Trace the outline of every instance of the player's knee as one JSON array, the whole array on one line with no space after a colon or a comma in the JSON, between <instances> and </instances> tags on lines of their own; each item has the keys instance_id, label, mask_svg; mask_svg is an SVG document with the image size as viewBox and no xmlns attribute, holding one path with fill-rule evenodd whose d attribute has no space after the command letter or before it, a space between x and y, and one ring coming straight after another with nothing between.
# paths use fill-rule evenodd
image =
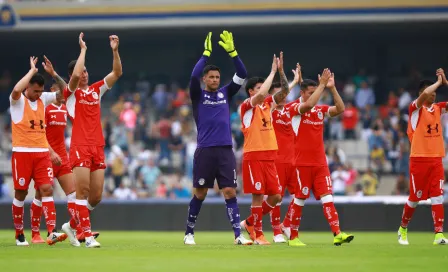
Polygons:
<instances>
[{"instance_id":1,"label":"player's knee","mask_svg":"<svg viewBox=\"0 0 448 272\"><path fill-rule=\"evenodd\" d=\"M280 202L282 199L282 198L281 194L275 194L277 195L273 195L273 200L276 204Z\"/></svg>"},{"instance_id":2,"label":"player's knee","mask_svg":"<svg viewBox=\"0 0 448 272\"><path fill-rule=\"evenodd\" d=\"M432 206L433 205L438 205L443 204L443 202L444 200L442 195L436 197L432 197L430 198Z\"/></svg>"},{"instance_id":3,"label":"player's knee","mask_svg":"<svg viewBox=\"0 0 448 272\"><path fill-rule=\"evenodd\" d=\"M228 187L226 189L225 187L222 191L225 198L226 199L228 199L236 197L236 190L234 188Z\"/></svg>"},{"instance_id":4,"label":"player's knee","mask_svg":"<svg viewBox=\"0 0 448 272\"><path fill-rule=\"evenodd\" d=\"M90 189L88 186L81 186L83 187L78 187L76 193L76 198L79 199L87 199L89 197Z\"/></svg>"},{"instance_id":5,"label":"player's knee","mask_svg":"<svg viewBox=\"0 0 448 272\"><path fill-rule=\"evenodd\" d=\"M46 184L44 185L40 187L39 186L39 190L41 197L48 197L53 196L53 186L49 185L50 184Z\"/></svg>"},{"instance_id":6,"label":"player's knee","mask_svg":"<svg viewBox=\"0 0 448 272\"><path fill-rule=\"evenodd\" d=\"M208 188L196 188L194 194L196 197L196 198L200 200L204 200L206 198L208 190L206 189Z\"/></svg>"},{"instance_id":7,"label":"player's knee","mask_svg":"<svg viewBox=\"0 0 448 272\"><path fill-rule=\"evenodd\" d=\"M89 199L89 204L94 207L98 205L101 201L102 199L102 195L100 194L92 194L94 195L89 195L88 201Z\"/></svg>"},{"instance_id":8,"label":"player's knee","mask_svg":"<svg viewBox=\"0 0 448 272\"><path fill-rule=\"evenodd\" d=\"M28 193L28 190L15 190L15 197L14 195L15 199L16 199L20 201L24 201Z\"/></svg>"}]
</instances>

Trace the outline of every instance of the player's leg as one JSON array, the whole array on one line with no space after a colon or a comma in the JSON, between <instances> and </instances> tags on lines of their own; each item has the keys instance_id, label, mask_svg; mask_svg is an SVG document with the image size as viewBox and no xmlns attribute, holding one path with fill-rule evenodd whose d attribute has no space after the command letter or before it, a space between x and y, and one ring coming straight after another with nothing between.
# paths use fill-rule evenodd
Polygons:
<instances>
[{"instance_id":1,"label":"player's leg","mask_svg":"<svg viewBox=\"0 0 448 272\"><path fill-rule=\"evenodd\" d=\"M214 148L197 148L194 155L193 168L193 196L189 204L186 228L184 239L184 244L191 245L195 245L194 236L194 230L203 202L205 199L209 188L213 188L216 174L216 165L214 162Z\"/></svg>"},{"instance_id":2,"label":"player's leg","mask_svg":"<svg viewBox=\"0 0 448 272\"><path fill-rule=\"evenodd\" d=\"M41 195L39 190L35 190L35 196L32 203L31 202L30 212L31 222L32 238L31 242L34 244L38 244L45 243L45 241L41 238L40 233L40 222L42 215L42 204L41 199L42 201Z\"/></svg>"},{"instance_id":3,"label":"player's leg","mask_svg":"<svg viewBox=\"0 0 448 272\"><path fill-rule=\"evenodd\" d=\"M218 154L216 163L218 166L216 178L219 188L222 192L224 196L226 205L226 214L233 229L235 238L234 243L238 245L251 245L253 242L247 239L241 234L240 217L240 213L236 195L237 180L236 171L236 162L235 157L233 151L231 147L221 147L216 149Z\"/></svg>"},{"instance_id":4,"label":"player's leg","mask_svg":"<svg viewBox=\"0 0 448 272\"><path fill-rule=\"evenodd\" d=\"M262 228L263 207L263 203L265 192L265 182L263 172L263 165L260 161L252 160L243 160L243 181L244 193L248 194L252 194L252 198L251 213L249 217L244 220L240 223L241 227L246 230L255 244L270 244L265 240Z\"/></svg>"},{"instance_id":5,"label":"player's leg","mask_svg":"<svg viewBox=\"0 0 448 272\"><path fill-rule=\"evenodd\" d=\"M262 166L265 184L265 193L268 197L265 200L262 205L262 210L263 216L268 214L272 214L272 212L276 207L281 208L277 206L281 201L282 197L282 193L283 187L280 182L277 170L274 161L262 161ZM280 242L286 242L281 234L280 221L280 215L278 215L276 227L277 229L277 233L280 237L276 239Z\"/></svg>"},{"instance_id":6,"label":"player's leg","mask_svg":"<svg viewBox=\"0 0 448 272\"><path fill-rule=\"evenodd\" d=\"M398 242L403 245L407 245L409 244L407 235L408 225L412 218L419 201L425 197L424 199L428 199L427 188L430 182L426 182L429 167L426 163L421 161L417 162L411 158L410 161L410 166L409 197L407 202L404 206L402 217L400 225L398 232Z\"/></svg>"},{"instance_id":7,"label":"player's leg","mask_svg":"<svg viewBox=\"0 0 448 272\"><path fill-rule=\"evenodd\" d=\"M282 201L280 200L272 210L270 213L271 224L273 231L274 236L273 239L275 243L282 243L286 242L282 234L281 223L281 212L280 208L281 208ZM277 163L276 166L278 177L279 182L282 187L281 194L281 198L283 198L285 191L286 185L285 187L287 176L287 170L288 164L284 163Z\"/></svg>"},{"instance_id":8,"label":"player's leg","mask_svg":"<svg viewBox=\"0 0 448 272\"><path fill-rule=\"evenodd\" d=\"M76 218L76 190L74 180L74 175L69 167L62 167L57 173L57 177L60 185L64 192L67 197L67 206L68 212L70 216L70 220L62 225L62 229L64 233L66 233L70 241L71 245L78 247L80 243L77 239L76 234L76 230L79 223Z\"/></svg>"},{"instance_id":9,"label":"player's leg","mask_svg":"<svg viewBox=\"0 0 448 272\"><path fill-rule=\"evenodd\" d=\"M323 208L324 215L329 225L334 236L334 245L339 246L343 243L350 243L354 239L353 235L341 232L340 228L339 217L336 209L334 203L332 192L332 183L329 170L327 166L320 166L316 167L313 167L313 174L314 178L313 187L313 191L315 195L317 200L321 200Z\"/></svg>"},{"instance_id":10,"label":"player's leg","mask_svg":"<svg viewBox=\"0 0 448 272\"><path fill-rule=\"evenodd\" d=\"M297 188L293 202L294 203L292 209L290 217L291 235L289 238L288 244L291 246L306 246L299 238L299 229L301 221L302 214L303 208L305 204L305 200L309 198L310 194L310 189L312 185L313 176L312 167L304 166L297 166L296 168Z\"/></svg>"},{"instance_id":11,"label":"player's leg","mask_svg":"<svg viewBox=\"0 0 448 272\"><path fill-rule=\"evenodd\" d=\"M28 193L28 189L31 179L33 164L27 162L27 158L29 160L33 153L23 153L13 152L11 160L12 169L12 173L15 193L14 198L12 204L12 213L13 221L15 229L15 237L17 246L27 246L29 245L25 238L24 231L23 217L24 215L24 201Z\"/></svg>"},{"instance_id":12,"label":"player's leg","mask_svg":"<svg viewBox=\"0 0 448 272\"><path fill-rule=\"evenodd\" d=\"M429 194L431 202L431 207L433 219L435 236L433 243L435 245L448 245L448 239L444 236L443 232L444 214L444 209L443 202L444 200L443 195L444 171L442 161L441 159L433 164L430 175L431 186L430 187Z\"/></svg>"},{"instance_id":13,"label":"player's leg","mask_svg":"<svg viewBox=\"0 0 448 272\"><path fill-rule=\"evenodd\" d=\"M295 166L291 164L288 167L286 182L286 186L283 189L287 188L289 193L293 198L289 203L287 212L281 225L281 229L284 235L289 239L291 234L290 221L291 215L292 209L293 211L294 200L294 196L296 191L297 179L297 171Z\"/></svg>"}]
</instances>

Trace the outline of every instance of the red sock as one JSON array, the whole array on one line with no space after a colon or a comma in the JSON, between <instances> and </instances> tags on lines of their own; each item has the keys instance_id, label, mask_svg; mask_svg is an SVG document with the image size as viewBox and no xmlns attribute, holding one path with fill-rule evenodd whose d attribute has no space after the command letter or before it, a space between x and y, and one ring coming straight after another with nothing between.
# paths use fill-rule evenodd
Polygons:
<instances>
[{"instance_id":1,"label":"red sock","mask_svg":"<svg viewBox=\"0 0 448 272\"><path fill-rule=\"evenodd\" d=\"M76 212L76 207L75 200L76 202L75 192L71 193L72 194L67 195L67 206L70 217L70 219L69 223L71 228L76 230L79 223L77 219Z\"/></svg>"},{"instance_id":2,"label":"red sock","mask_svg":"<svg viewBox=\"0 0 448 272\"><path fill-rule=\"evenodd\" d=\"M87 200L82 200L76 199L76 210L79 222L80 222L81 230L86 238L92 236L91 229L90 216L89 211L87 207Z\"/></svg>"},{"instance_id":3,"label":"red sock","mask_svg":"<svg viewBox=\"0 0 448 272\"><path fill-rule=\"evenodd\" d=\"M268 204L265 200L262 204L262 214L263 216L271 212L274 208L273 206L270 206L270 204Z\"/></svg>"},{"instance_id":4,"label":"red sock","mask_svg":"<svg viewBox=\"0 0 448 272\"><path fill-rule=\"evenodd\" d=\"M291 210L290 219L291 235L290 240L292 240L298 237L298 230L300 225L302 213L303 206L302 206L295 204L294 203Z\"/></svg>"},{"instance_id":5,"label":"red sock","mask_svg":"<svg viewBox=\"0 0 448 272\"><path fill-rule=\"evenodd\" d=\"M282 234L282 232L280 226L280 222L281 216L280 207L281 203L278 203L270 213L271 225L275 236L276 235Z\"/></svg>"},{"instance_id":6,"label":"red sock","mask_svg":"<svg viewBox=\"0 0 448 272\"><path fill-rule=\"evenodd\" d=\"M288 207L288 210L283 221L283 226L286 227L290 227L291 222L290 217L291 219L291 213L293 208L294 202L294 198L290 203Z\"/></svg>"},{"instance_id":7,"label":"red sock","mask_svg":"<svg viewBox=\"0 0 448 272\"><path fill-rule=\"evenodd\" d=\"M56 211L54 202L53 197L42 197L42 203L44 215L46 223L47 230L49 233L53 232L56 228Z\"/></svg>"},{"instance_id":8,"label":"red sock","mask_svg":"<svg viewBox=\"0 0 448 272\"><path fill-rule=\"evenodd\" d=\"M16 233L16 237L17 239L18 235L23 234L23 226L24 202L16 199L13 200L12 208L12 212L14 225Z\"/></svg>"},{"instance_id":9,"label":"red sock","mask_svg":"<svg viewBox=\"0 0 448 272\"><path fill-rule=\"evenodd\" d=\"M39 234L40 226L40 222L42 214L42 202L36 199L34 199L31 205L30 213L31 215L31 224L32 236Z\"/></svg>"},{"instance_id":10,"label":"red sock","mask_svg":"<svg viewBox=\"0 0 448 272\"><path fill-rule=\"evenodd\" d=\"M437 204L431 206L433 219L434 225L434 232L437 233L441 233L443 232L444 214L444 208L443 204Z\"/></svg>"},{"instance_id":11,"label":"red sock","mask_svg":"<svg viewBox=\"0 0 448 272\"><path fill-rule=\"evenodd\" d=\"M246 221L250 226L254 226L254 230L257 238L262 235L263 235L262 226L262 215L263 215L262 211L262 207L258 206L254 207L251 207L251 214L246 220Z\"/></svg>"},{"instance_id":12,"label":"red sock","mask_svg":"<svg viewBox=\"0 0 448 272\"><path fill-rule=\"evenodd\" d=\"M338 214L335 208L334 203L335 202L326 202L328 203L323 203L323 206L324 214L327 220L334 235L338 235L340 232L339 221Z\"/></svg>"},{"instance_id":13,"label":"red sock","mask_svg":"<svg viewBox=\"0 0 448 272\"><path fill-rule=\"evenodd\" d=\"M404 206L404 208L402 216L401 227L406 228L407 228L408 225L412 217L415 210L415 208L411 207L407 202Z\"/></svg>"}]
</instances>

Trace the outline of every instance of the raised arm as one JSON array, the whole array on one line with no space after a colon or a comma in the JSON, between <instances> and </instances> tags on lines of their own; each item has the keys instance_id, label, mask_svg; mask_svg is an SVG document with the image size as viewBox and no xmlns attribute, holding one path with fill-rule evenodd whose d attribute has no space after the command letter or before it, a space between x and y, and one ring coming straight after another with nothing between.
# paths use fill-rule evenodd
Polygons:
<instances>
[{"instance_id":1,"label":"raised arm","mask_svg":"<svg viewBox=\"0 0 448 272\"><path fill-rule=\"evenodd\" d=\"M289 85L289 90L291 91L296 85L300 85L301 84L303 80L301 71L301 67L299 63L296 64L296 69L293 69L292 71L294 75L294 79L293 80Z\"/></svg>"},{"instance_id":2,"label":"raised arm","mask_svg":"<svg viewBox=\"0 0 448 272\"><path fill-rule=\"evenodd\" d=\"M29 82L35 73L36 74L38 71L37 67L36 69L36 65L38 58L33 56L31 57L30 58L30 69L26 75L15 85L11 94L12 100L16 100L20 99L22 93L25 89L29 83Z\"/></svg>"},{"instance_id":3,"label":"raised arm","mask_svg":"<svg viewBox=\"0 0 448 272\"><path fill-rule=\"evenodd\" d=\"M212 32L209 32L204 43L204 51L202 56L196 64L193 70L190 81L189 87L190 93L190 98L195 99L199 97L201 93L201 86L200 84L203 71L211 54L212 50L212 46L211 42Z\"/></svg>"},{"instance_id":4,"label":"raised arm","mask_svg":"<svg viewBox=\"0 0 448 272\"><path fill-rule=\"evenodd\" d=\"M331 75L326 87L329 88L334 100L335 106L331 106L329 109L329 113L330 117L334 117L342 113L345 109L345 105L336 88L334 78L334 73L331 73Z\"/></svg>"},{"instance_id":5,"label":"raised arm","mask_svg":"<svg viewBox=\"0 0 448 272\"><path fill-rule=\"evenodd\" d=\"M219 45L226 51L233 60L236 69L236 73L232 80L228 85L229 91L229 96L235 95L239 90L243 84L247 76L247 71L237 52L235 48L234 41L232 32L224 31L220 35L221 41L219 41Z\"/></svg>"},{"instance_id":6,"label":"raised arm","mask_svg":"<svg viewBox=\"0 0 448 272\"><path fill-rule=\"evenodd\" d=\"M277 63L278 68L279 76L280 74L281 91L278 92L274 94L274 100L276 104L278 104L282 102L288 95L290 91L287 78L284 71L283 64L283 52L280 52L280 57L278 60L278 65Z\"/></svg>"},{"instance_id":7,"label":"raised arm","mask_svg":"<svg viewBox=\"0 0 448 272\"><path fill-rule=\"evenodd\" d=\"M271 71L269 75L261 86L259 91L253 96L251 98L251 105L253 106L261 104L265 99L268 94L269 91L276 73L278 68L277 67L278 59L277 59L275 54L274 53Z\"/></svg>"},{"instance_id":8,"label":"raised arm","mask_svg":"<svg viewBox=\"0 0 448 272\"><path fill-rule=\"evenodd\" d=\"M330 78L331 74L330 70L327 68L323 70L322 76L318 74L319 81L319 85L314 92L306 102L300 104L299 109L299 114L303 114L311 110L318 102Z\"/></svg>"},{"instance_id":9,"label":"raised arm","mask_svg":"<svg viewBox=\"0 0 448 272\"><path fill-rule=\"evenodd\" d=\"M79 43L81 50L80 54L77 60L73 71L70 77L69 83L68 86L70 91L75 91L78 87L81 76L85 67L85 59L87 47L85 42L83 40L84 34L80 32L79 39Z\"/></svg>"},{"instance_id":10,"label":"raised arm","mask_svg":"<svg viewBox=\"0 0 448 272\"><path fill-rule=\"evenodd\" d=\"M52 76L59 88L58 92L57 90L56 93L56 100L59 102L61 102L63 97L62 91L65 89L67 85L65 81L57 74L50 60L44 55L44 62L42 62L42 66L43 66L45 71Z\"/></svg>"},{"instance_id":11,"label":"raised arm","mask_svg":"<svg viewBox=\"0 0 448 272\"><path fill-rule=\"evenodd\" d=\"M110 45L112 49L113 55L113 67L112 72L108 74L105 78L105 80L107 87L112 88L112 87L122 75L123 74L122 70L122 66L120 56L118 51L119 43L119 37L115 35L110 35L112 36L109 36L110 41Z\"/></svg>"},{"instance_id":12,"label":"raised arm","mask_svg":"<svg viewBox=\"0 0 448 272\"><path fill-rule=\"evenodd\" d=\"M419 96L416 101L416 104L417 108L421 108L425 101L442 85L443 79L443 74L444 74L442 69L438 69L436 73L437 79L437 81L433 84L427 87Z\"/></svg>"}]
</instances>

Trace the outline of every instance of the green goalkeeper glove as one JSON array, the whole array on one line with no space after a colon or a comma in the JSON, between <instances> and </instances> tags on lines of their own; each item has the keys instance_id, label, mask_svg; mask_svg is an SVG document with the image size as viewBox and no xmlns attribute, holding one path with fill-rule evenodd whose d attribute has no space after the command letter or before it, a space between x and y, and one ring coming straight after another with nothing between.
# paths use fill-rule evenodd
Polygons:
<instances>
[{"instance_id":1,"label":"green goalkeeper glove","mask_svg":"<svg viewBox=\"0 0 448 272\"><path fill-rule=\"evenodd\" d=\"M212 36L212 32L209 32L204 43L204 47L205 49L203 53L204 56L210 57L212 50L212 44L211 40Z\"/></svg>"},{"instance_id":2,"label":"green goalkeeper glove","mask_svg":"<svg viewBox=\"0 0 448 272\"><path fill-rule=\"evenodd\" d=\"M219 41L219 45L225 49L226 51L232 58L237 56L238 54L236 50L235 49L233 37L232 33L227 31L223 31L222 35L221 33L220 36L222 41Z\"/></svg>"}]
</instances>

